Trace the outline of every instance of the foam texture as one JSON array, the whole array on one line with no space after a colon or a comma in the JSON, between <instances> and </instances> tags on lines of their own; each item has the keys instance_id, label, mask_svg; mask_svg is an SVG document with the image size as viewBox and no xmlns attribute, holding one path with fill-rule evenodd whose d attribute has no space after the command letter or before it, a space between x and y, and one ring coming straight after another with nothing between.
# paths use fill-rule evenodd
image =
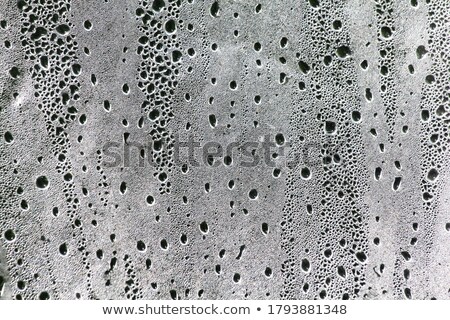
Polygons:
<instances>
[{"instance_id":1,"label":"foam texture","mask_svg":"<svg viewBox=\"0 0 450 320\"><path fill-rule=\"evenodd\" d=\"M450 2L446 0L285 0L281 1L181 0L0 0L0 299L450 299L450 137ZM200 145L235 145L235 154L203 158L197 147L198 166L180 152L180 144L190 140ZM130 162L111 165L110 143L130 147ZM273 147L266 155L258 144L265 141ZM254 158L252 165L241 160Z\"/></svg>"}]
</instances>

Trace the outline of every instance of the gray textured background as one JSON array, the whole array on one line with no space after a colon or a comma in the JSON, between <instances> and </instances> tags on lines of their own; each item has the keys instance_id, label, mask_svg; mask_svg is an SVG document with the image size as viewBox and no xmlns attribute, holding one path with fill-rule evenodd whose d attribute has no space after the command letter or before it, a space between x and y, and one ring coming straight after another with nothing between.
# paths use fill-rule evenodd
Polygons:
<instances>
[{"instance_id":1,"label":"gray textured background","mask_svg":"<svg viewBox=\"0 0 450 320\"><path fill-rule=\"evenodd\" d=\"M170 1L68 0L62 1L0 0L0 297L8 299L332 299L450 299L450 181L449 176L450 4L448 0L295 0L278 1L186 0ZM237 155L229 166L221 156L213 164L186 165L175 158L175 144L191 137L202 144L216 142L224 146L234 142L241 148L249 142L261 142L265 136L283 147L271 166L261 161L256 166L243 166ZM109 142L132 145L158 141L166 148L142 154L156 163L142 167L137 164L109 166L104 146ZM299 155L303 156L293 167L285 164ZM282 133L284 142L274 138Z\"/></svg>"}]
</instances>

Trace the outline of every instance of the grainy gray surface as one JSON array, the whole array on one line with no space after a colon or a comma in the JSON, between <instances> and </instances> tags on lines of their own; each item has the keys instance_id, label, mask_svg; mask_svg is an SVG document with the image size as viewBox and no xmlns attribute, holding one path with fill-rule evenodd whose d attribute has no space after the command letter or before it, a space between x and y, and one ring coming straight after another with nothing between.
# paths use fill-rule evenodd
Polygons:
<instances>
[{"instance_id":1,"label":"grainy gray surface","mask_svg":"<svg viewBox=\"0 0 450 320\"><path fill-rule=\"evenodd\" d=\"M281 1L183 0L62 0L0 0L0 298L11 299L408 299L450 299L450 201L449 140L450 118L450 2L446 0L285 0ZM221 155L202 159L202 151L218 151ZM196 150L189 160L187 143ZM224 152L234 146L232 156ZM128 163L126 148L132 155Z\"/></svg>"}]
</instances>

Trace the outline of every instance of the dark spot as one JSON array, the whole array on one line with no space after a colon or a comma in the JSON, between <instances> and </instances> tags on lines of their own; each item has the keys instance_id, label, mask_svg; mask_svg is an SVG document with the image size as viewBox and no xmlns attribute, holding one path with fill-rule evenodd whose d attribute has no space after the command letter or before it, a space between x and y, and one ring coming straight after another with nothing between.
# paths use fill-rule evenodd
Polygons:
<instances>
[{"instance_id":1,"label":"dark spot","mask_svg":"<svg viewBox=\"0 0 450 320\"><path fill-rule=\"evenodd\" d=\"M165 29L167 33L174 33L176 30L176 25L175 21L171 19L172 20L167 21L165 24Z\"/></svg>"},{"instance_id":2,"label":"dark spot","mask_svg":"<svg viewBox=\"0 0 450 320\"><path fill-rule=\"evenodd\" d=\"M367 60L363 60L360 65L363 70L367 70L368 66L368 64Z\"/></svg>"},{"instance_id":3,"label":"dark spot","mask_svg":"<svg viewBox=\"0 0 450 320\"><path fill-rule=\"evenodd\" d=\"M50 298L50 296L48 292L44 291L40 293L38 297L40 301L41 300L49 300Z\"/></svg>"},{"instance_id":4,"label":"dark spot","mask_svg":"<svg viewBox=\"0 0 450 320\"><path fill-rule=\"evenodd\" d=\"M436 81L434 75L427 75L425 78L426 83L431 84L435 82Z\"/></svg>"},{"instance_id":5,"label":"dark spot","mask_svg":"<svg viewBox=\"0 0 450 320\"><path fill-rule=\"evenodd\" d=\"M418 59L422 59L428 52L425 48L425 46L421 45L419 46L418 46L416 50L416 54Z\"/></svg>"},{"instance_id":6,"label":"dark spot","mask_svg":"<svg viewBox=\"0 0 450 320\"><path fill-rule=\"evenodd\" d=\"M13 230L9 229L4 233L4 236L6 240L11 242L12 241L16 238L16 236Z\"/></svg>"},{"instance_id":7,"label":"dark spot","mask_svg":"<svg viewBox=\"0 0 450 320\"><path fill-rule=\"evenodd\" d=\"M149 116L150 120L154 121L158 119L160 115L160 114L159 110L155 109L153 109L153 110L149 112Z\"/></svg>"},{"instance_id":8,"label":"dark spot","mask_svg":"<svg viewBox=\"0 0 450 320\"><path fill-rule=\"evenodd\" d=\"M97 258L101 260L102 258L103 260L103 251L100 249L96 251L96 254Z\"/></svg>"},{"instance_id":9,"label":"dark spot","mask_svg":"<svg viewBox=\"0 0 450 320\"><path fill-rule=\"evenodd\" d=\"M397 191L400 187L402 179L401 177L395 177L394 180L393 185L392 187L394 191Z\"/></svg>"},{"instance_id":10,"label":"dark spot","mask_svg":"<svg viewBox=\"0 0 450 320\"><path fill-rule=\"evenodd\" d=\"M332 24L333 28L333 29L338 30L340 30L342 27L342 22L339 20L335 20L335 22L334 20Z\"/></svg>"},{"instance_id":11,"label":"dark spot","mask_svg":"<svg viewBox=\"0 0 450 320\"><path fill-rule=\"evenodd\" d=\"M85 26L83 27L87 30L91 30L92 28L92 23L88 20L86 20L83 25Z\"/></svg>"},{"instance_id":12,"label":"dark spot","mask_svg":"<svg viewBox=\"0 0 450 320\"><path fill-rule=\"evenodd\" d=\"M120 186L119 187L120 192L121 194L125 194L127 190L127 186L126 182L121 182Z\"/></svg>"},{"instance_id":13,"label":"dark spot","mask_svg":"<svg viewBox=\"0 0 450 320\"><path fill-rule=\"evenodd\" d=\"M152 9L155 11L161 11L165 6L165 2L162 0L154 0L152 5Z\"/></svg>"},{"instance_id":14,"label":"dark spot","mask_svg":"<svg viewBox=\"0 0 450 320\"><path fill-rule=\"evenodd\" d=\"M146 199L147 204L152 205L154 204L155 200L153 196L152 195L148 195Z\"/></svg>"},{"instance_id":15,"label":"dark spot","mask_svg":"<svg viewBox=\"0 0 450 320\"><path fill-rule=\"evenodd\" d=\"M355 122L359 122L361 119L361 113L358 111L353 111L351 115L353 121Z\"/></svg>"},{"instance_id":16,"label":"dark spot","mask_svg":"<svg viewBox=\"0 0 450 320\"><path fill-rule=\"evenodd\" d=\"M217 120L215 115L214 114L210 114L212 115L209 115L209 122L211 126L212 127L214 128L217 124Z\"/></svg>"},{"instance_id":17,"label":"dark spot","mask_svg":"<svg viewBox=\"0 0 450 320\"><path fill-rule=\"evenodd\" d=\"M320 5L320 4L319 0L309 0L309 4L314 8L318 8Z\"/></svg>"},{"instance_id":18,"label":"dark spot","mask_svg":"<svg viewBox=\"0 0 450 320\"><path fill-rule=\"evenodd\" d=\"M4 134L4 136L5 142L10 144L11 143L14 141L13 134L12 136L11 132L7 131Z\"/></svg>"},{"instance_id":19,"label":"dark spot","mask_svg":"<svg viewBox=\"0 0 450 320\"><path fill-rule=\"evenodd\" d=\"M201 224L200 222L200 226L199 226L202 233L207 234L209 230L208 225L204 220Z\"/></svg>"},{"instance_id":20,"label":"dark spot","mask_svg":"<svg viewBox=\"0 0 450 320\"><path fill-rule=\"evenodd\" d=\"M15 79L16 79L20 76L20 72L18 68L14 66L15 67L12 67L9 71L10 76Z\"/></svg>"},{"instance_id":21,"label":"dark spot","mask_svg":"<svg viewBox=\"0 0 450 320\"><path fill-rule=\"evenodd\" d=\"M342 277L343 278L347 277L346 276L346 272L344 267L343 266L339 266L338 265L337 270L338 275Z\"/></svg>"},{"instance_id":22,"label":"dark spot","mask_svg":"<svg viewBox=\"0 0 450 320\"><path fill-rule=\"evenodd\" d=\"M159 179L162 183L163 182L167 180L167 174L163 172L158 175L158 181Z\"/></svg>"},{"instance_id":23,"label":"dark spot","mask_svg":"<svg viewBox=\"0 0 450 320\"><path fill-rule=\"evenodd\" d=\"M310 72L311 68L310 67L307 63L303 61L299 61L298 64L301 72L306 75Z\"/></svg>"},{"instance_id":24,"label":"dark spot","mask_svg":"<svg viewBox=\"0 0 450 320\"><path fill-rule=\"evenodd\" d=\"M143 252L146 250L146 246L144 242L140 240L137 243L137 250Z\"/></svg>"},{"instance_id":25,"label":"dark spot","mask_svg":"<svg viewBox=\"0 0 450 320\"><path fill-rule=\"evenodd\" d=\"M281 172L282 171L278 168L275 168L273 171L273 176L274 178L278 178L280 176Z\"/></svg>"},{"instance_id":26,"label":"dark spot","mask_svg":"<svg viewBox=\"0 0 450 320\"><path fill-rule=\"evenodd\" d=\"M36 180L36 186L41 189L44 189L48 187L49 183L49 182L46 176L39 176Z\"/></svg>"},{"instance_id":27,"label":"dark spot","mask_svg":"<svg viewBox=\"0 0 450 320\"><path fill-rule=\"evenodd\" d=\"M411 289L409 288L405 288L404 291L405 295L407 299L412 299Z\"/></svg>"},{"instance_id":28,"label":"dark spot","mask_svg":"<svg viewBox=\"0 0 450 320\"><path fill-rule=\"evenodd\" d=\"M369 102L372 101L373 97L372 93L370 89L371 88L366 88L365 91L365 96L368 102L369 100Z\"/></svg>"},{"instance_id":29,"label":"dark spot","mask_svg":"<svg viewBox=\"0 0 450 320\"><path fill-rule=\"evenodd\" d=\"M163 239L162 239L160 243L161 247L163 250L167 250L168 246L168 244L167 240Z\"/></svg>"},{"instance_id":30,"label":"dark spot","mask_svg":"<svg viewBox=\"0 0 450 320\"><path fill-rule=\"evenodd\" d=\"M308 259L304 258L305 259L302 259L301 263L301 267L303 271L307 273L308 271L309 273L310 267L310 263Z\"/></svg>"},{"instance_id":31,"label":"dark spot","mask_svg":"<svg viewBox=\"0 0 450 320\"><path fill-rule=\"evenodd\" d=\"M285 139L283 134L282 133L278 133L275 137L276 144L280 146L284 144L285 143Z\"/></svg>"},{"instance_id":32,"label":"dark spot","mask_svg":"<svg viewBox=\"0 0 450 320\"><path fill-rule=\"evenodd\" d=\"M65 255L66 255L68 251L67 246L67 245L68 244L64 243L59 246L59 250L60 254L64 256Z\"/></svg>"},{"instance_id":33,"label":"dark spot","mask_svg":"<svg viewBox=\"0 0 450 320\"><path fill-rule=\"evenodd\" d=\"M387 27L388 26L383 26L382 28L381 26L380 32L382 36L382 37L386 38L386 39L391 37L392 36L392 32L391 28Z\"/></svg>"},{"instance_id":34,"label":"dark spot","mask_svg":"<svg viewBox=\"0 0 450 320\"><path fill-rule=\"evenodd\" d=\"M66 35L70 31L70 27L69 26L65 24L62 24L58 26L57 25L56 30L57 32L62 35Z\"/></svg>"},{"instance_id":35,"label":"dark spot","mask_svg":"<svg viewBox=\"0 0 450 320\"><path fill-rule=\"evenodd\" d=\"M427 179L430 181L435 181L438 176L439 175L437 170L434 168L430 169L430 170L427 175Z\"/></svg>"},{"instance_id":36,"label":"dark spot","mask_svg":"<svg viewBox=\"0 0 450 320\"><path fill-rule=\"evenodd\" d=\"M123 83L122 90L124 94L128 94L130 90L129 85L125 83L124 85Z\"/></svg>"},{"instance_id":37,"label":"dark spot","mask_svg":"<svg viewBox=\"0 0 450 320\"><path fill-rule=\"evenodd\" d=\"M177 62L181 60L182 56L182 53L180 51L176 50L175 49L172 53L172 60L173 62Z\"/></svg>"},{"instance_id":38,"label":"dark spot","mask_svg":"<svg viewBox=\"0 0 450 320\"><path fill-rule=\"evenodd\" d=\"M218 1L216 1L211 5L210 10L210 12L211 16L216 17L220 16L219 15L219 12L220 10Z\"/></svg>"},{"instance_id":39,"label":"dark spot","mask_svg":"<svg viewBox=\"0 0 450 320\"><path fill-rule=\"evenodd\" d=\"M250 199L254 200L258 197L258 193L256 189L251 189L248 195Z\"/></svg>"},{"instance_id":40,"label":"dark spot","mask_svg":"<svg viewBox=\"0 0 450 320\"><path fill-rule=\"evenodd\" d=\"M78 64L73 64L72 67L72 71L74 74L75 75L79 75L81 72L81 66Z\"/></svg>"},{"instance_id":41,"label":"dark spot","mask_svg":"<svg viewBox=\"0 0 450 320\"><path fill-rule=\"evenodd\" d=\"M341 46L336 49L336 51L337 55L341 58L345 58L351 55L352 53L349 47L347 46Z\"/></svg>"},{"instance_id":42,"label":"dark spot","mask_svg":"<svg viewBox=\"0 0 450 320\"><path fill-rule=\"evenodd\" d=\"M367 257L365 253L361 251L356 253L356 257L360 262L364 263L367 259Z\"/></svg>"},{"instance_id":43,"label":"dark spot","mask_svg":"<svg viewBox=\"0 0 450 320\"><path fill-rule=\"evenodd\" d=\"M336 123L332 121L326 121L325 124L325 132L328 134L334 134L336 131Z\"/></svg>"},{"instance_id":44,"label":"dark spot","mask_svg":"<svg viewBox=\"0 0 450 320\"><path fill-rule=\"evenodd\" d=\"M310 178L311 177L311 173L309 168L305 167L301 169L301 177L306 180Z\"/></svg>"},{"instance_id":45,"label":"dark spot","mask_svg":"<svg viewBox=\"0 0 450 320\"><path fill-rule=\"evenodd\" d=\"M402 257L406 260L404 261L408 261L411 260L411 256L409 252L405 251L402 251L401 253Z\"/></svg>"},{"instance_id":46,"label":"dark spot","mask_svg":"<svg viewBox=\"0 0 450 320\"><path fill-rule=\"evenodd\" d=\"M261 228L262 233L265 235L267 235L269 231L269 227L267 223L262 223Z\"/></svg>"}]
</instances>

